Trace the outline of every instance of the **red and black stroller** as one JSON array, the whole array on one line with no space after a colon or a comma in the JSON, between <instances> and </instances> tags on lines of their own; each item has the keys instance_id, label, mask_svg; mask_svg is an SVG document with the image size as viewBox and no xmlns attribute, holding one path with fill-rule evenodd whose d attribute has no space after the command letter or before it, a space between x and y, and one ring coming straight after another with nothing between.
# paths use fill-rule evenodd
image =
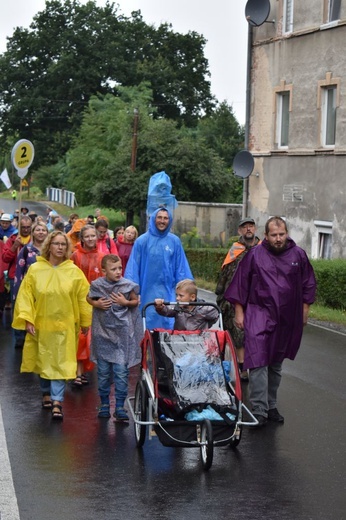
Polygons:
<instances>
[{"instance_id":1,"label":"red and black stroller","mask_svg":"<svg viewBox=\"0 0 346 520\"><path fill-rule=\"evenodd\" d=\"M181 331L158 329L146 330L145 310L154 303L147 304L142 311L145 333L141 346L142 350L142 365L141 380L137 383L135 396L128 398L129 409L134 421L136 442L138 447L143 446L148 431L150 435L156 435L164 446L179 447L200 448L203 468L207 470L212 464L214 446L230 445L235 448L240 442L243 426L256 426L258 422L242 401L242 392L235 350L229 333L222 330L222 317L218 307L211 303L197 302L197 305L214 306L219 312L219 329L212 329L205 331ZM249 422L242 419L244 410L249 418ZM178 305L175 301L165 305Z\"/></svg>"}]
</instances>

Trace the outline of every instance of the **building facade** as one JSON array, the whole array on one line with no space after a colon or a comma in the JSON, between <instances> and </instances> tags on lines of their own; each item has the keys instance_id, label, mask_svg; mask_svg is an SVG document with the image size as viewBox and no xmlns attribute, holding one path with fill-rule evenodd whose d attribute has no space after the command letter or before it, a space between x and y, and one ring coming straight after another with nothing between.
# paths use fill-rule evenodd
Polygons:
<instances>
[{"instance_id":1,"label":"building facade","mask_svg":"<svg viewBox=\"0 0 346 520\"><path fill-rule=\"evenodd\" d=\"M261 228L269 216L280 215L286 219L292 238L314 258L346 258L346 18L346 0L270 0L271 10L265 24L251 29L251 56L249 73L250 99L248 130L249 150L255 158L255 168L248 181L248 214L255 218Z\"/></svg>"}]
</instances>

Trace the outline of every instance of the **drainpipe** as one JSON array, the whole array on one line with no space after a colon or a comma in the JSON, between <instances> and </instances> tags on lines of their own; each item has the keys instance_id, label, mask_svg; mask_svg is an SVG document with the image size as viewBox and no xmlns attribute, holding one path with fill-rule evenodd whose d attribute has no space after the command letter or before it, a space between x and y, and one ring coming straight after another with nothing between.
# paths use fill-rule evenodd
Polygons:
<instances>
[{"instance_id":1,"label":"drainpipe","mask_svg":"<svg viewBox=\"0 0 346 520\"><path fill-rule=\"evenodd\" d=\"M250 125L251 101L251 78L252 56L252 42L253 30L252 25L248 22L248 34L247 57L247 69L246 92L246 109L245 132L245 136L244 149L248 151L249 147ZM242 217L245 218L248 216L248 202L249 182L249 178L244 178L243 183L243 206Z\"/></svg>"}]
</instances>

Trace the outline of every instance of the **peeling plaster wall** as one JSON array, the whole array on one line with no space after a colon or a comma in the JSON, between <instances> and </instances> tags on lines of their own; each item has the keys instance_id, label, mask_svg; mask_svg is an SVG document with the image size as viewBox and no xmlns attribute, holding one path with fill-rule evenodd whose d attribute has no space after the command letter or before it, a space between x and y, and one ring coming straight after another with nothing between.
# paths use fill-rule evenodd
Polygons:
<instances>
[{"instance_id":1,"label":"peeling plaster wall","mask_svg":"<svg viewBox=\"0 0 346 520\"><path fill-rule=\"evenodd\" d=\"M314 251L318 234L314 221L324 221L332 223L332 258L346 258L346 63L344 51L346 38L346 19L340 22L338 26L320 30L323 20L323 2L317 6L315 1L294 2L294 23L293 34L281 36L282 19L282 0L271 0L271 15L277 22L254 30L252 54L250 122L249 131L249 149L255 157L254 171L249 180L248 212L258 222L259 234L263 234L264 225L268 217L278 214L286 217L291 236L310 254ZM320 140L321 106L319 99L321 86L329 78L339 83L339 102L336 119L336 143L333 149L322 148ZM289 125L289 149L278 149L276 142L276 114L275 99L276 93L287 86L291 89L291 107ZM346 18L346 1L341 11Z\"/></svg>"}]
</instances>

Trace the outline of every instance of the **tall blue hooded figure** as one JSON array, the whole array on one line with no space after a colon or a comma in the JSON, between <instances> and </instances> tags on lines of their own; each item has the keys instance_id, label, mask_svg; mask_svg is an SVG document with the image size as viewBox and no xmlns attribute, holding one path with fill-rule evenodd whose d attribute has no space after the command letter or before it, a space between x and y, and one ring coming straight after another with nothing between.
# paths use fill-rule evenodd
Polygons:
<instances>
[{"instance_id":1,"label":"tall blue hooded figure","mask_svg":"<svg viewBox=\"0 0 346 520\"><path fill-rule=\"evenodd\" d=\"M170 212L165 208L159 208L151 214L148 231L142 235L135 241L126 269L124 277L140 285L141 309L146 304L153 301L157 298L161 298L167 301L175 301L175 288L177 283L185 278L194 279L180 240L177 236L170 232L173 220ZM174 319L158 315L153 306L147 309L146 316L146 324L149 329L157 328L172 329L174 324ZM166 211L169 217L168 227L163 231L159 231L156 225L156 218L159 211Z\"/></svg>"}]
</instances>

